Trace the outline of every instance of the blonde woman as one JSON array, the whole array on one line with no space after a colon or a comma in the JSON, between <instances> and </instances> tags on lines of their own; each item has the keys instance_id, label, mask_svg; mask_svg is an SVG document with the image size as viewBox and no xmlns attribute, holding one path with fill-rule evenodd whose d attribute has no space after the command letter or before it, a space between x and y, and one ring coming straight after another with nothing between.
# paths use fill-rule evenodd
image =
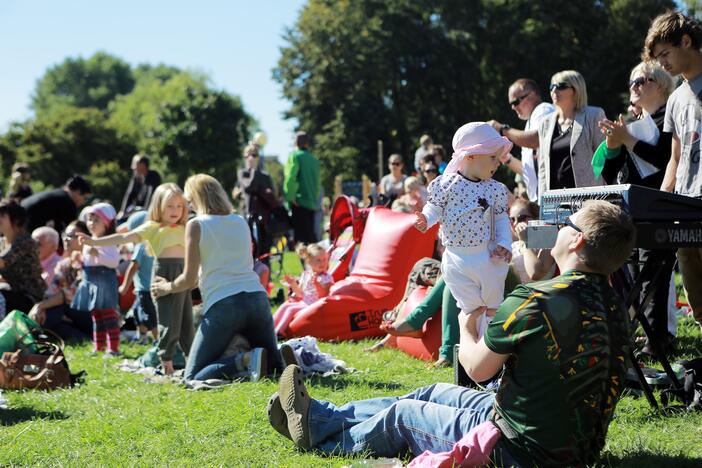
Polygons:
<instances>
[{"instance_id":1,"label":"blonde woman","mask_svg":"<svg viewBox=\"0 0 702 468\"><path fill-rule=\"evenodd\" d=\"M185 380L206 380L212 378L232 377L247 372L254 381L268 374L268 370L282 370L282 364L278 350L268 298L253 268L253 260L251 254L251 237L248 225L242 217L235 214L224 190L217 180L205 174L198 174L188 178L185 184L185 198L198 215L188 222L185 231L185 266L183 272L174 279L155 277L152 283L152 294L158 298L176 295L194 288L198 283L203 300L204 315L194 340L185 371ZM244 336L250 343L253 351L223 358L223 354L236 334Z\"/></svg>"},{"instance_id":2,"label":"blonde woman","mask_svg":"<svg viewBox=\"0 0 702 468\"><path fill-rule=\"evenodd\" d=\"M606 118L603 109L587 105L587 92L584 78L578 71L566 70L557 73L551 78L550 93L556 112L551 113L542 120L538 132L538 191L539 195L548 190L601 185L601 179L594 176L591 165L592 156L605 137L598 128L598 122Z\"/></svg>"},{"instance_id":3,"label":"blonde woman","mask_svg":"<svg viewBox=\"0 0 702 468\"><path fill-rule=\"evenodd\" d=\"M672 134L663 132L664 117L668 98L675 88L674 79L661 66L653 62L641 62L631 72L629 82L630 104L641 109L638 119L651 117L659 132L659 138L655 145L640 141L630 134L621 115L617 121L604 120L599 123L600 129L607 136L602 150L606 149L606 161L602 175L608 184L629 183L659 189L662 183L665 170L671 152ZM631 152L657 169L654 173L652 168L642 172L640 163L634 162Z\"/></svg>"},{"instance_id":4,"label":"blonde woman","mask_svg":"<svg viewBox=\"0 0 702 468\"><path fill-rule=\"evenodd\" d=\"M157 187L150 204L146 222L132 231L94 238L78 233L82 244L101 247L111 246L127 243L146 243L149 252L154 258L154 276L171 280L181 274L184 268L185 244L185 224L187 220L188 212L183 192L176 184L166 183ZM163 329L159 339L158 354L165 373L170 374L174 373L173 362L176 346L179 343L185 355L189 353L194 334L191 297L189 289L167 297L158 297L155 303L159 322Z\"/></svg>"}]
</instances>

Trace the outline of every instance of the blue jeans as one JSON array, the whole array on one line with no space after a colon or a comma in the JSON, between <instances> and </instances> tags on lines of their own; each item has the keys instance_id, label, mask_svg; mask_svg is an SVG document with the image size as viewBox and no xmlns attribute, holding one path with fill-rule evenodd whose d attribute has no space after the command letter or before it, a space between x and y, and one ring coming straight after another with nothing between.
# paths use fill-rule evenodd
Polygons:
<instances>
[{"instance_id":1,"label":"blue jeans","mask_svg":"<svg viewBox=\"0 0 702 468\"><path fill-rule=\"evenodd\" d=\"M452 446L474 427L486 421L491 417L495 394L448 384L439 383L418 389L402 397L384 397L352 402L340 407L328 402L312 400L309 412L309 423L311 444L316 449L326 453L356 454L369 452L371 456L394 457L409 450L416 456L426 450L439 452L451 450Z\"/></svg>"},{"instance_id":2,"label":"blue jeans","mask_svg":"<svg viewBox=\"0 0 702 468\"><path fill-rule=\"evenodd\" d=\"M263 291L257 292L242 292L223 299L212 305L204 315L193 341L184 376L185 380L206 380L212 378L226 378L238 373L237 362L241 360L240 356L236 355L225 358L220 358L236 334L244 336L249 342L252 348L258 347L265 348L267 352L269 370L282 371L282 361L278 349L268 297Z\"/></svg>"}]
</instances>

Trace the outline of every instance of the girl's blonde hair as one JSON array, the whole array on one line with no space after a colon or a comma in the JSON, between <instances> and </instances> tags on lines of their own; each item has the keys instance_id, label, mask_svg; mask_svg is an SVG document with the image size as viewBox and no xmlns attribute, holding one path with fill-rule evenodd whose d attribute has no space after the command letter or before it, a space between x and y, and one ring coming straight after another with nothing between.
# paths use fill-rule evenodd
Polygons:
<instances>
[{"instance_id":1,"label":"girl's blonde hair","mask_svg":"<svg viewBox=\"0 0 702 468\"><path fill-rule=\"evenodd\" d=\"M404 189L407 193L413 190L418 188L422 185L420 181L417 177L411 176L410 176L405 179L404 184Z\"/></svg>"},{"instance_id":2,"label":"girl's blonde hair","mask_svg":"<svg viewBox=\"0 0 702 468\"><path fill-rule=\"evenodd\" d=\"M307 244L299 243L296 248L296 252L301 259L305 261L309 258L322 254L326 255L327 253L325 249L321 245L317 243Z\"/></svg>"},{"instance_id":3,"label":"girl's blonde hair","mask_svg":"<svg viewBox=\"0 0 702 468\"><path fill-rule=\"evenodd\" d=\"M184 194L180 187L174 183L165 183L158 186L154 192L148 210L147 216L150 221L158 222L158 223L162 222L163 213L168 200L173 197L182 197L184 204L184 208L181 217L178 219L177 224L185 225L188 218L188 210L186 206Z\"/></svg>"},{"instance_id":4,"label":"girl's blonde hair","mask_svg":"<svg viewBox=\"0 0 702 468\"><path fill-rule=\"evenodd\" d=\"M196 174L188 178L185 183L185 193L195 211L199 214L227 215L233 213L233 207L220 183L214 178L206 174Z\"/></svg>"}]
</instances>

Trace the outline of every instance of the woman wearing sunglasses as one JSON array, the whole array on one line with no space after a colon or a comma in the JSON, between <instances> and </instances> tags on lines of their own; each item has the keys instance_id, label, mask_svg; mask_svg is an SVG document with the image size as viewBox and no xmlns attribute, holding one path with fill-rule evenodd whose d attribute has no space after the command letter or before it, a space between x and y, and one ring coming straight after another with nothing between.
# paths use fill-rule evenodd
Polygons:
<instances>
[{"instance_id":1,"label":"woman wearing sunglasses","mask_svg":"<svg viewBox=\"0 0 702 468\"><path fill-rule=\"evenodd\" d=\"M404 165L400 154L392 154L389 158L388 162L390 173L382 177L378 186L378 192L393 200L404 194L404 183L407 175L403 174L403 167Z\"/></svg>"},{"instance_id":2,"label":"woman wearing sunglasses","mask_svg":"<svg viewBox=\"0 0 702 468\"><path fill-rule=\"evenodd\" d=\"M661 188L667 164L671 154L672 134L663 131L665 111L668 98L675 88L674 79L659 64L652 62L642 62L631 71L629 85L630 103L641 109L638 119L652 119L658 130L659 136L656 144L650 144L636 139L628 130L622 116L616 121L604 120L598 125L607 138L598 149L592 162L594 171L602 170L602 176L608 184L618 184L629 183L657 189ZM662 287L655 291L644 313L653 329L653 337L667 353L672 349L674 338L668 331L668 308L670 292L669 287ZM652 257L655 258L662 275L669 277L672 273L675 260L675 251L662 249L653 250L639 249L635 252L640 263ZM648 293L650 282L646 281L642 286L641 299ZM644 354L652 355L651 346L647 341L642 350ZM634 277L638 274L638 262L632 262L631 272Z\"/></svg>"},{"instance_id":3,"label":"woman wearing sunglasses","mask_svg":"<svg viewBox=\"0 0 702 468\"><path fill-rule=\"evenodd\" d=\"M584 78L578 71L566 70L557 73L551 78L550 93L556 111L543 119L539 127L538 167L539 195L548 190L600 185L602 181L594 176L591 165L592 156L604 137L597 127L598 122L606 118L603 109L587 105L587 92Z\"/></svg>"},{"instance_id":4,"label":"woman wearing sunglasses","mask_svg":"<svg viewBox=\"0 0 702 468\"><path fill-rule=\"evenodd\" d=\"M608 184L629 183L659 189L661 185L671 151L672 133L663 133L663 128L666 105L668 98L675 88L674 79L661 66L653 62L642 62L631 71L629 84L630 104L641 109L638 119L650 117L658 128L659 138L655 145L637 140L628 130L622 116L616 121L604 120L599 123L600 130L606 135L606 140L597 151L606 158L601 175ZM630 153L636 154L640 160L635 162ZM644 169L640 159L651 165ZM593 168L599 164L593 159Z\"/></svg>"}]
</instances>

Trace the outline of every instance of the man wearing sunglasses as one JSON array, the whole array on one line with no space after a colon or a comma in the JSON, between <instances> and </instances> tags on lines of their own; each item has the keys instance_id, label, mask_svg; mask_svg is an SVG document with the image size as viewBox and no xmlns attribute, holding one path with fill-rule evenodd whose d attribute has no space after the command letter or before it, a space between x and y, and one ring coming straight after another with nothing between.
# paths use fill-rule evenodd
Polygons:
<instances>
[{"instance_id":1,"label":"man wearing sunglasses","mask_svg":"<svg viewBox=\"0 0 702 468\"><path fill-rule=\"evenodd\" d=\"M590 200L563 224L552 252L562 274L550 280L518 286L502 303L482 339L478 339L476 327L481 313L459 314L460 336L460 362L475 382L486 381L504 367L502 380L496 394L443 383L423 387L401 397L387 397L351 402L342 406L311 398L308 393L299 366L289 365L280 377L279 392L272 396L267 416L274 429L300 447L326 453L370 455L376 457L392 457L409 452L434 459L417 461L419 466L451 466L461 464L460 454L479 452L485 458L472 460L476 465L519 466L564 466L593 464L605 443L607 430L624 386L629 339L629 318L620 300L608 282L608 275L621 266L634 246L635 228L628 215L610 202Z\"/></svg>"},{"instance_id":2,"label":"man wearing sunglasses","mask_svg":"<svg viewBox=\"0 0 702 468\"><path fill-rule=\"evenodd\" d=\"M540 93L537 83L533 79L521 78L514 82L508 89L508 103L519 119L527 121L524 130L514 129L495 120L489 122L493 127L515 144L521 147L521 160L513 158L509 154L504 162L512 171L523 176L530 200L536 202L538 198L537 194L538 186L535 159L535 150L538 146L538 128L541 121L544 117L556 109L551 103L543 102Z\"/></svg>"}]
</instances>

